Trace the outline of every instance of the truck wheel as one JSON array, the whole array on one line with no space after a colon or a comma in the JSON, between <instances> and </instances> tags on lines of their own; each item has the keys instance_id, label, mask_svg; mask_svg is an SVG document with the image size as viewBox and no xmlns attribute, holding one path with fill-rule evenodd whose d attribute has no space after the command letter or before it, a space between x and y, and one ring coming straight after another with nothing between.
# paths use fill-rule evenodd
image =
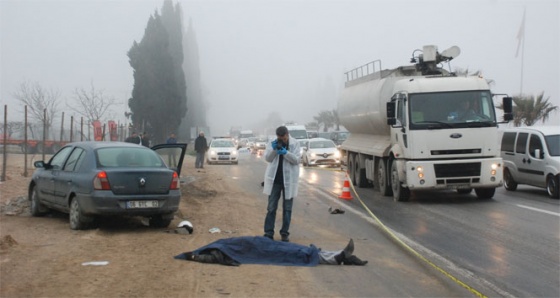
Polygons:
<instances>
[{"instance_id":1,"label":"truck wheel","mask_svg":"<svg viewBox=\"0 0 560 298\"><path fill-rule=\"evenodd\" d=\"M351 181L352 185L356 185L355 172L355 154L349 152L348 155L348 165L347 170L349 174L350 178L350 183Z\"/></svg>"},{"instance_id":2,"label":"truck wheel","mask_svg":"<svg viewBox=\"0 0 560 298\"><path fill-rule=\"evenodd\" d=\"M475 188L475 192L478 198L481 199L491 199L495 193L496 188Z\"/></svg>"},{"instance_id":3,"label":"truck wheel","mask_svg":"<svg viewBox=\"0 0 560 298\"><path fill-rule=\"evenodd\" d=\"M393 195L393 199L396 201L408 201L410 196L410 192L409 188L405 187L402 186L400 182L398 172L397 165L397 161L393 160L391 168L391 182Z\"/></svg>"},{"instance_id":4,"label":"truck wheel","mask_svg":"<svg viewBox=\"0 0 560 298\"><path fill-rule=\"evenodd\" d=\"M390 185L388 179L387 164L385 159L381 158L378 161L377 178L377 182L379 186L379 192L385 196L391 196L393 193Z\"/></svg>"},{"instance_id":5,"label":"truck wheel","mask_svg":"<svg viewBox=\"0 0 560 298\"><path fill-rule=\"evenodd\" d=\"M366 177L365 168L362 168L361 161L359 160L361 160L357 154L355 157L355 177L356 185L360 188L364 188L368 186L368 182Z\"/></svg>"},{"instance_id":6,"label":"truck wheel","mask_svg":"<svg viewBox=\"0 0 560 298\"><path fill-rule=\"evenodd\" d=\"M506 190L510 191L514 191L516 190L518 185L513 178L513 177L510 172L506 167L504 170L504 186Z\"/></svg>"},{"instance_id":7,"label":"truck wheel","mask_svg":"<svg viewBox=\"0 0 560 298\"><path fill-rule=\"evenodd\" d=\"M556 198L556 199L560 198L559 193L560 195L559 186L559 175L554 176L552 175L548 175L546 183L546 188L548 193L551 198Z\"/></svg>"}]
</instances>

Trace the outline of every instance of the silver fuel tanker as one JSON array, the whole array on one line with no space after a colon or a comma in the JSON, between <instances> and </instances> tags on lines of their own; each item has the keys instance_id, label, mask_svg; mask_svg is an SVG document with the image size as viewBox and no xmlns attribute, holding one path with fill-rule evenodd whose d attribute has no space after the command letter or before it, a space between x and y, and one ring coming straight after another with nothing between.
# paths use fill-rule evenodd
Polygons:
<instances>
[{"instance_id":1,"label":"silver fuel tanker","mask_svg":"<svg viewBox=\"0 0 560 298\"><path fill-rule=\"evenodd\" d=\"M359 187L367 187L373 185L386 196L392 195L396 201L407 201L411 191L442 189L455 189L460 193L468 194L474 189L478 198L485 199L493 197L496 188L503 184L502 170L503 164L500 154L498 135L498 121L491 91L486 79L478 75L458 75L439 66L458 56L461 50L455 46L439 53L436 46L424 46L422 50L413 52L412 65L382 71L380 59L347 72L345 87L338 105L338 115L341 123L351 134L339 149L346 155L350 181ZM503 121L511 120L511 97L503 97Z\"/></svg>"}]
</instances>

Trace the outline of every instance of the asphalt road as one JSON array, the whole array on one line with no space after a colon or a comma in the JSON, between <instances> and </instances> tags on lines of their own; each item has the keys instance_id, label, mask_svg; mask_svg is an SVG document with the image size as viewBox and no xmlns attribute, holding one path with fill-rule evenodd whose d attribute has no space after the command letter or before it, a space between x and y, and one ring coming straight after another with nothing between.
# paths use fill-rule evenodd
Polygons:
<instances>
[{"instance_id":1,"label":"asphalt road","mask_svg":"<svg viewBox=\"0 0 560 298\"><path fill-rule=\"evenodd\" d=\"M337 296L462 296L477 295L511 297L560 297L560 215L559 200L550 199L543 189L520 186L515 193L500 188L492 200L478 200L474 193L461 195L453 191L414 193L409 202L395 202L389 197L384 197L372 188L356 189L357 193L352 192L353 200L339 200L344 180L344 172L334 169L302 167L299 198L295 201L292 228L292 238L302 241L311 240L327 246L341 243L331 237L315 233L313 227L326 228L339 237L353 238L356 242L357 255L371 261L362 272L345 268L345 277L340 279L340 270L321 269L317 271L315 282L329 289ZM260 185L266 164L260 157L246 154L242 156L239 166L224 167L247 191L261 193L265 202ZM406 249L384 231L380 224L373 218L364 205L401 241L407 244L414 252ZM346 213L335 215L328 213L328 207L344 209ZM415 253L426 259L421 260Z\"/></svg>"}]
</instances>

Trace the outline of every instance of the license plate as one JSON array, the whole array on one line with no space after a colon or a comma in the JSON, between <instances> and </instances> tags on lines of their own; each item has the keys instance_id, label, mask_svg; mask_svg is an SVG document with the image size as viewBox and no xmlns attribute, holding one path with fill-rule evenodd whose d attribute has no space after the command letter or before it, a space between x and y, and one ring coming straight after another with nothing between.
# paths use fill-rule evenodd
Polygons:
<instances>
[{"instance_id":1,"label":"license plate","mask_svg":"<svg viewBox=\"0 0 560 298\"><path fill-rule=\"evenodd\" d=\"M147 201L127 201L127 208L131 209L136 208L157 208L158 206L158 201L156 200L149 200Z\"/></svg>"},{"instance_id":2,"label":"license plate","mask_svg":"<svg viewBox=\"0 0 560 298\"><path fill-rule=\"evenodd\" d=\"M219 158L217 159L222 160L229 160L229 157L227 156L219 156Z\"/></svg>"}]
</instances>

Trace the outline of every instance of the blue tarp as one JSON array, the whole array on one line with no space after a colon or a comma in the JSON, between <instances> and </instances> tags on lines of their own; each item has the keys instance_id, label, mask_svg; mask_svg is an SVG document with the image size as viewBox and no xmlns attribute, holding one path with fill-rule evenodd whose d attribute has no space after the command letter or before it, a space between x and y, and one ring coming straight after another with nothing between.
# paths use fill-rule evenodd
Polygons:
<instances>
[{"instance_id":1,"label":"blue tarp","mask_svg":"<svg viewBox=\"0 0 560 298\"><path fill-rule=\"evenodd\" d=\"M307 246L289 242L275 241L265 237L259 236L246 236L242 237L237 237L221 239L197 249L192 252L195 255L207 253L212 250L218 250L223 254L241 264L260 264L290 266L316 266L319 262L319 249L313 245ZM177 259L185 259L184 253L174 257Z\"/></svg>"}]
</instances>

